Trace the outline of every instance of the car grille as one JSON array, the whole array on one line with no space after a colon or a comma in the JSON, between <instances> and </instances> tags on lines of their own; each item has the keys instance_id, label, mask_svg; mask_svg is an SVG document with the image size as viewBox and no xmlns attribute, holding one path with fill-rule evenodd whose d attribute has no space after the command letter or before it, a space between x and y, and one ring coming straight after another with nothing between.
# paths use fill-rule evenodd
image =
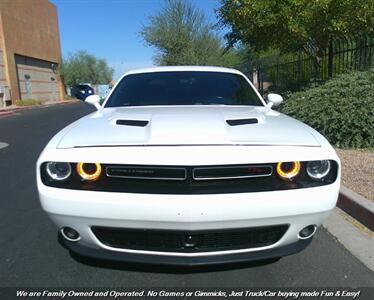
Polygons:
<instances>
[{"instance_id":1,"label":"car grille","mask_svg":"<svg viewBox=\"0 0 374 300\"><path fill-rule=\"evenodd\" d=\"M164 252L183 252L190 253L223 251L241 249L246 249L262 247L271 245L277 242L287 231L288 225L275 225L277 226L256 227L248 228L217 230L191 231L171 230L125 229L121 228L99 227L95 226L91 228L96 237L105 245L115 248Z\"/></svg>"},{"instance_id":2,"label":"car grille","mask_svg":"<svg viewBox=\"0 0 374 300\"><path fill-rule=\"evenodd\" d=\"M208 167L196 167L187 169L183 167L168 167L128 165L124 165L120 166L106 166L106 175L109 177L113 177L133 179L139 179L146 180L150 179L157 180L186 180L189 172L194 180L207 180L230 179L250 178L257 177L264 177L271 176L273 171L272 165L248 165L230 166Z\"/></svg>"},{"instance_id":3,"label":"car grille","mask_svg":"<svg viewBox=\"0 0 374 300\"><path fill-rule=\"evenodd\" d=\"M140 166L107 166L106 169L106 175L109 177L125 178L132 179L155 180L185 180L187 177L187 171L185 168L177 167L172 167Z\"/></svg>"},{"instance_id":4,"label":"car grille","mask_svg":"<svg viewBox=\"0 0 374 300\"><path fill-rule=\"evenodd\" d=\"M71 163L72 171L72 176L64 181L56 181L51 179L46 172L46 162L41 165L41 179L45 185L58 188L93 191L117 192L122 193L161 194L219 194L276 191L313 187L330 184L336 180L338 172L338 164L331 160L332 172L322 181L313 181L307 175L304 161L302 164L301 171L296 180L288 181L282 180L276 173L276 163L202 166L178 166L142 165L101 164L104 171L96 181L83 181L76 171L76 163Z\"/></svg>"},{"instance_id":5,"label":"car grille","mask_svg":"<svg viewBox=\"0 0 374 300\"><path fill-rule=\"evenodd\" d=\"M172 166L168 167L164 166L141 165L105 165L106 174L102 178L91 185L88 184L82 188L119 192L161 194L199 194L222 193L237 193L242 192L271 190L280 185L284 184L284 181L279 181L274 176L274 168L273 164L253 164L249 165L200 166Z\"/></svg>"}]
</instances>

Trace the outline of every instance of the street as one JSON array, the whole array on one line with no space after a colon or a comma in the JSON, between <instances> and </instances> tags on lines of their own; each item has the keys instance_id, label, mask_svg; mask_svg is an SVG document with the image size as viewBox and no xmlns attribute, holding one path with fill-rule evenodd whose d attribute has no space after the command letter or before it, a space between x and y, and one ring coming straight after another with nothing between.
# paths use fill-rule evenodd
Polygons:
<instances>
[{"instance_id":1,"label":"street","mask_svg":"<svg viewBox=\"0 0 374 300\"><path fill-rule=\"evenodd\" d=\"M93 108L83 103L73 103L42 108L28 109L8 116L0 117L0 143L6 143L10 145L0 150L0 286L42 287L46 286L61 287L75 286L80 287L110 286L149 287L277 287L283 286L294 287L347 287L374 286L374 277L372 272L322 228L318 232L311 245L299 254L283 258L276 262L267 265L255 264L210 267L205 269L175 269L152 266L122 264L85 259L71 254L57 242L57 229L40 207L35 180L35 163L41 151L52 136L69 123L91 112Z\"/></svg>"}]
</instances>

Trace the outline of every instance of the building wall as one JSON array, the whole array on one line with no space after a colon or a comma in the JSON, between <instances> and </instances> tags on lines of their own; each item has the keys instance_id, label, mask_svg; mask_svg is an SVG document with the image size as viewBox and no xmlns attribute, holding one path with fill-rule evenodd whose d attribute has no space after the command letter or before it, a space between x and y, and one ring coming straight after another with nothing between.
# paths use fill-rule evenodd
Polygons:
<instances>
[{"instance_id":1,"label":"building wall","mask_svg":"<svg viewBox=\"0 0 374 300\"><path fill-rule=\"evenodd\" d=\"M2 34L0 30L0 85L2 85L2 86L6 84L5 68L3 54L3 49L2 42L3 44Z\"/></svg>"},{"instance_id":2,"label":"building wall","mask_svg":"<svg viewBox=\"0 0 374 300\"><path fill-rule=\"evenodd\" d=\"M15 58L18 80L19 89L21 94L21 99L35 99L48 101L59 100L58 79L54 65L49 62L23 56L16 55Z\"/></svg>"},{"instance_id":3,"label":"building wall","mask_svg":"<svg viewBox=\"0 0 374 300\"><path fill-rule=\"evenodd\" d=\"M34 93L32 96L37 99L47 100L47 89L50 88L49 98L53 98L53 91L50 84L42 81L51 81L51 77L55 76L58 93L59 100L64 96L63 91L64 90L59 76L51 71L57 67L61 61L61 54L57 15L57 11L55 6L47 0L34 0L30 1L18 0L0 0L0 18L2 30L4 62L9 83L13 103L18 99L25 98L23 93L25 85L24 71L30 71L33 75L29 74L32 80L32 89L40 94ZM21 57L27 57L27 63L21 62ZM22 68L29 68L33 70L25 70ZM42 74L43 69L48 73Z\"/></svg>"},{"instance_id":4,"label":"building wall","mask_svg":"<svg viewBox=\"0 0 374 300\"><path fill-rule=\"evenodd\" d=\"M5 103L10 101L10 91L9 84L7 79L7 75L5 65L5 54L3 44L2 28L1 21L1 15L0 17L0 107L2 107L6 105L7 104Z\"/></svg>"}]
</instances>

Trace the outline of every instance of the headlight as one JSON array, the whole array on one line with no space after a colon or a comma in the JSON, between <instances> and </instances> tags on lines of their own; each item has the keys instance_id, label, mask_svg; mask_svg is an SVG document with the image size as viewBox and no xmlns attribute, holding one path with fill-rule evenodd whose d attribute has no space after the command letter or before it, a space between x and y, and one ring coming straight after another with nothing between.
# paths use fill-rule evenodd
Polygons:
<instances>
[{"instance_id":1,"label":"headlight","mask_svg":"<svg viewBox=\"0 0 374 300\"><path fill-rule=\"evenodd\" d=\"M50 178L57 181L63 181L67 179L71 174L71 167L69 163L63 162L48 162L46 165L46 171Z\"/></svg>"},{"instance_id":2,"label":"headlight","mask_svg":"<svg viewBox=\"0 0 374 300\"><path fill-rule=\"evenodd\" d=\"M277 172L279 176L283 179L291 180L299 174L301 167L301 165L299 161L295 161L293 162L279 162L277 165Z\"/></svg>"},{"instance_id":3,"label":"headlight","mask_svg":"<svg viewBox=\"0 0 374 300\"><path fill-rule=\"evenodd\" d=\"M318 161L311 161L307 163L307 167L306 169L308 176L314 180L320 180L324 178L330 171L331 167L331 164L329 160L320 160Z\"/></svg>"},{"instance_id":4,"label":"headlight","mask_svg":"<svg viewBox=\"0 0 374 300\"><path fill-rule=\"evenodd\" d=\"M80 162L79 164L78 162L76 168L77 172L83 180L93 181L97 179L98 179L101 174L102 169L100 164L98 163L84 163Z\"/></svg>"}]
</instances>

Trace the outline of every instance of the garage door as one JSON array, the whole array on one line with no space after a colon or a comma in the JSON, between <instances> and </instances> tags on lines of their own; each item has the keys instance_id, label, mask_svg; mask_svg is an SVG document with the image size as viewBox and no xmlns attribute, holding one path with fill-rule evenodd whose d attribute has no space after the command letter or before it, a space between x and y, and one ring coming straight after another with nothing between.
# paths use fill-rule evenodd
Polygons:
<instances>
[{"instance_id":1,"label":"garage door","mask_svg":"<svg viewBox=\"0 0 374 300\"><path fill-rule=\"evenodd\" d=\"M15 55L19 91L22 99L34 99L46 101L55 101L59 100L58 81L58 77L56 73L57 65L53 63L38 59L17 55Z\"/></svg>"}]
</instances>

